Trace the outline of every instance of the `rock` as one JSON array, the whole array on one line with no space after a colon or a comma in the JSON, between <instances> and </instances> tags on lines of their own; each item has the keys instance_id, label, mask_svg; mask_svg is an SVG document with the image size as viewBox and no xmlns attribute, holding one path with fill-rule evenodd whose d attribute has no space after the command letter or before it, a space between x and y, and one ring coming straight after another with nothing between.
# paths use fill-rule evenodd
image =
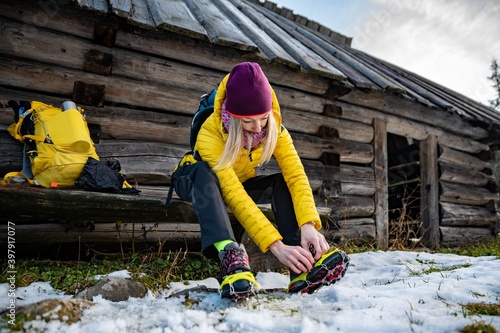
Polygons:
<instances>
[{"instance_id":1,"label":"rock","mask_svg":"<svg viewBox=\"0 0 500 333\"><path fill-rule=\"evenodd\" d=\"M50 299L48 300L44 300L18 309L17 317L24 318L24 321L29 321L37 319L46 321L47 322L54 320L58 320L70 324L79 321L83 314L84 310L95 304L90 301L82 299Z\"/></svg>"},{"instance_id":2,"label":"rock","mask_svg":"<svg viewBox=\"0 0 500 333\"><path fill-rule=\"evenodd\" d=\"M142 283L141 283L123 278L113 277L107 277L95 285L86 289L79 293L76 297L87 300L92 300L94 296L101 295L104 299L116 302L127 300L129 297L140 298L146 294L147 290Z\"/></svg>"}]
</instances>

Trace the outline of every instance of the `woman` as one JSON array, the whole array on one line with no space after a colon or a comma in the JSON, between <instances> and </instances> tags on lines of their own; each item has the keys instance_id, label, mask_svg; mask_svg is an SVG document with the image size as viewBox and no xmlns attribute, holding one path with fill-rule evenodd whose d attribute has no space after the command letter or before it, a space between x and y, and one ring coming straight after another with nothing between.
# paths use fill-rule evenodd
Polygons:
<instances>
[{"instance_id":1,"label":"woman","mask_svg":"<svg viewBox=\"0 0 500 333\"><path fill-rule=\"evenodd\" d=\"M321 224L307 176L288 132L282 125L279 105L274 92L258 63L244 62L235 66L219 85L214 104L214 113L203 123L197 138L195 148L198 158L188 153L181 161L173 176L175 190L181 199L192 201L201 229L202 252L209 257L219 256L221 263L221 272L219 277L221 296L230 298L245 297L252 292L256 282L244 247L236 243L227 211L228 206L248 234L263 252L271 251L279 261L291 269L289 292L312 292L322 285L336 282L342 277L348 265L348 257L341 251L331 251L326 239L319 231ZM267 163L273 155L283 173L267 176L256 176L255 168ZM271 203L277 226L273 225L258 208L258 203Z\"/></svg>"}]
</instances>

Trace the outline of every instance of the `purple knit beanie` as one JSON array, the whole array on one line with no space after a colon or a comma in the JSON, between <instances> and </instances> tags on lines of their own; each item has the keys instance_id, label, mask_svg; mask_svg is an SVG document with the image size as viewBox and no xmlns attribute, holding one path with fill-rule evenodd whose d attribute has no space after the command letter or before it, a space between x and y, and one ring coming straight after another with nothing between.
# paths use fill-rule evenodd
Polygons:
<instances>
[{"instance_id":1,"label":"purple knit beanie","mask_svg":"<svg viewBox=\"0 0 500 333\"><path fill-rule=\"evenodd\" d=\"M264 114L271 110L272 106L272 97L271 88L269 83L261 68L257 63L251 62L243 62L233 67L230 73L226 86L226 109L229 114L234 117L240 118L256 116Z\"/></svg>"}]
</instances>

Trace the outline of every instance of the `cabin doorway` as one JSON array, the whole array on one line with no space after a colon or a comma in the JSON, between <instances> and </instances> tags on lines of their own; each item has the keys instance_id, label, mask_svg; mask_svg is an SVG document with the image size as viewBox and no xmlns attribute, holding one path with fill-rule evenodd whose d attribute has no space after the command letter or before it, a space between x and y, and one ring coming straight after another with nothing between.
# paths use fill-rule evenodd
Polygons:
<instances>
[{"instance_id":1,"label":"cabin doorway","mask_svg":"<svg viewBox=\"0 0 500 333\"><path fill-rule=\"evenodd\" d=\"M420 213L420 171L419 158L420 154L418 141L413 139L390 133L387 133L388 167L388 205L389 209L388 213L389 223L389 247L396 249L415 248L419 243Z\"/></svg>"}]
</instances>

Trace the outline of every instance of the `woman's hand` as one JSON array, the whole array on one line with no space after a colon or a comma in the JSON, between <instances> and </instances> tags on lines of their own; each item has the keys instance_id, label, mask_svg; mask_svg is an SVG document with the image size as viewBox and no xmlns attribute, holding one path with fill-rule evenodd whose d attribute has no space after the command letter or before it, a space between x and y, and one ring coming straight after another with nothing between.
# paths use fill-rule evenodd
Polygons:
<instances>
[{"instance_id":1,"label":"woman's hand","mask_svg":"<svg viewBox=\"0 0 500 333\"><path fill-rule=\"evenodd\" d=\"M307 223L301 226L301 247L311 252L314 257L315 261L319 259L323 254L327 253L330 247L323 234L322 234L315 228L315 224L313 222Z\"/></svg>"},{"instance_id":2,"label":"woman's hand","mask_svg":"<svg viewBox=\"0 0 500 333\"><path fill-rule=\"evenodd\" d=\"M308 271L312 269L314 263L314 259L310 251L305 249L301 246L292 246L286 245L281 241L276 241L268 248L276 257L279 261L290 268L294 272L298 274Z\"/></svg>"}]
</instances>

